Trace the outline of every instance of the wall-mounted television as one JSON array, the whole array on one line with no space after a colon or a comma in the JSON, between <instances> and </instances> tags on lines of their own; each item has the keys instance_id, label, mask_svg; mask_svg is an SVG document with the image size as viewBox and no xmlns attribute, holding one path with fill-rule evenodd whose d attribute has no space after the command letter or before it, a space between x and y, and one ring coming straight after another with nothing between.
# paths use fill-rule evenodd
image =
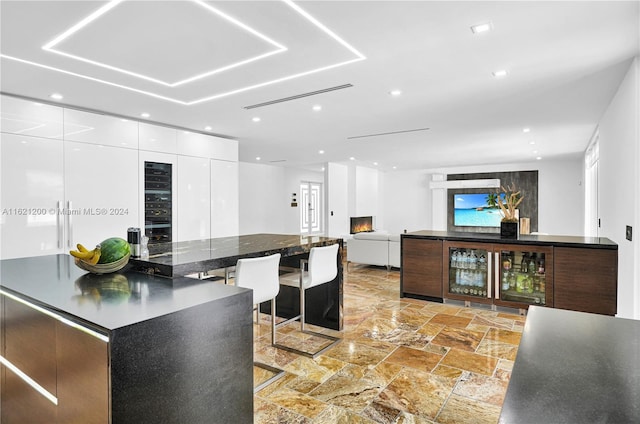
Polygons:
<instances>
[{"instance_id":1,"label":"wall-mounted television","mask_svg":"<svg viewBox=\"0 0 640 424\"><path fill-rule=\"evenodd\" d=\"M467 227L500 227L500 223L503 216L497 202L497 193L462 193L454 195L454 226ZM504 201L504 194L502 198Z\"/></svg>"}]
</instances>

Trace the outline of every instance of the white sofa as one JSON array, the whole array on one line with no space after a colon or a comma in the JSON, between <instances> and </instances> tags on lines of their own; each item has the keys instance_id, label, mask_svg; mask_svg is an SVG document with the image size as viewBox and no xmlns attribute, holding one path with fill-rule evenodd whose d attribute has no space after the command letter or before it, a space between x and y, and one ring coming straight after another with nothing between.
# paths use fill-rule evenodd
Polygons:
<instances>
[{"instance_id":1,"label":"white sofa","mask_svg":"<svg viewBox=\"0 0 640 424\"><path fill-rule=\"evenodd\" d=\"M350 262L369 265L384 266L388 269L392 267L400 268L400 235L392 235L382 231L356 233L347 240L347 267Z\"/></svg>"}]
</instances>

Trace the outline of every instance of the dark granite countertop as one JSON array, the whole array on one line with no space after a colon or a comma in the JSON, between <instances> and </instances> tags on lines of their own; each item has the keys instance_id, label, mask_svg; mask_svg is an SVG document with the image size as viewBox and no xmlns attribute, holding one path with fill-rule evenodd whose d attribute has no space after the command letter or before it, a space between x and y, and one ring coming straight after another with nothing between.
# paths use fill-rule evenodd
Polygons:
<instances>
[{"instance_id":1,"label":"dark granite countertop","mask_svg":"<svg viewBox=\"0 0 640 424\"><path fill-rule=\"evenodd\" d=\"M180 242L153 244L149 246L149 259L131 259L130 262L136 270L170 277L187 275L192 273L234 266L239 258L262 256L279 253L284 257L308 253L312 247L329 245L341 241L341 239L327 237L278 234L252 234L246 235Z\"/></svg>"},{"instance_id":2,"label":"dark granite countertop","mask_svg":"<svg viewBox=\"0 0 640 424\"><path fill-rule=\"evenodd\" d=\"M106 330L112 330L174 312L237 294L247 290L214 282L185 278L170 279L144 274L125 269L117 273L101 275L91 274L75 266L72 256L60 254L54 255L4 260L0 261L0 289L32 302L53 311L63 312L79 322L94 325Z\"/></svg>"},{"instance_id":3,"label":"dark granite countertop","mask_svg":"<svg viewBox=\"0 0 640 424\"><path fill-rule=\"evenodd\" d=\"M640 321L610 317L594 314L532 306L529 311L500 417L499 423L640 423Z\"/></svg>"},{"instance_id":4,"label":"dark granite countertop","mask_svg":"<svg viewBox=\"0 0 640 424\"><path fill-rule=\"evenodd\" d=\"M402 237L456 241L477 242L486 242L506 244L535 245L543 245L559 247L578 247L589 248L610 249L617 250L619 246L608 238L552 235L522 235L517 239L507 239L501 238L499 234L489 233L454 232L444 231L433 231L423 230L402 234Z\"/></svg>"}]
</instances>

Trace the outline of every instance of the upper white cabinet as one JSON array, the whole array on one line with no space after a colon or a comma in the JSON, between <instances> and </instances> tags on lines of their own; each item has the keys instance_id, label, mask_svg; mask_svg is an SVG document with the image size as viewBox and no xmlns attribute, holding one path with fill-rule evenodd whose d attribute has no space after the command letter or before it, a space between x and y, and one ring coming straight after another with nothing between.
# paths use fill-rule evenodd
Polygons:
<instances>
[{"instance_id":1,"label":"upper white cabinet","mask_svg":"<svg viewBox=\"0 0 640 424\"><path fill-rule=\"evenodd\" d=\"M21 99L3 95L1 96L0 121L0 131L4 133L10 133L30 136L61 139L63 132L63 109L60 107L47 105L33 101Z\"/></svg>"},{"instance_id":2,"label":"upper white cabinet","mask_svg":"<svg viewBox=\"0 0 640 424\"><path fill-rule=\"evenodd\" d=\"M68 216L68 234L66 238L66 248L75 249L76 243L81 243L89 248L109 237L127 238L127 228L138 227L139 218L138 207L139 192L138 175L138 154L136 150L84 143L72 142L65 142L65 186L66 208L73 213Z\"/></svg>"},{"instance_id":3,"label":"upper white cabinet","mask_svg":"<svg viewBox=\"0 0 640 424\"><path fill-rule=\"evenodd\" d=\"M177 130L177 153L181 155L201 157L224 160L237 161L238 155L237 141L203 134L180 130Z\"/></svg>"},{"instance_id":4,"label":"upper white cabinet","mask_svg":"<svg viewBox=\"0 0 640 424\"><path fill-rule=\"evenodd\" d=\"M0 227L1 259L61 253L63 248L64 228L64 218L61 214L64 194L63 169L63 142L59 140L31 137L15 134L1 134L0 149L1 176Z\"/></svg>"},{"instance_id":5,"label":"upper white cabinet","mask_svg":"<svg viewBox=\"0 0 640 424\"><path fill-rule=\"evenodd\" d=\"M236 162L238 161L238 144L237 140L226 139L217 137L215 139L213 153L210 158Z\"/></svg>"},{"instance_id":6,"label":"upper white cabinet","mask_svg":"<svg viewBox=\"0 0 640 424\"><path fill-rule=\"evenodd\" d=\"M239 196L238 192L239 184L239 168L237 162L232 162L216 160L211 160L211 238L219 237L236 236L239 234Z\"/></svg>"},{"instance_id":7,"label":"upper white cabinet","mask_svg":"<svg viewBox=\"0 0 640 424\"><path fill-rule=\"evenodd\" d=\"M141 150L175 154L177 152L176 147L176 136L177 130L166 127L144 123L139 123L139 149Z\"/></svg>"},{"instance_id":8,"label":"upper white cabinet","mask_svg":"<svg viewBox=\"0 0 640 424\"><path fill-rule=\"evenodd\" d=\"M211 238L210 223L210 159L185 156L178 156L178 173L177 177L178 189L177 195L178 205L178 218L177 223L178 241L206 239Z\"/></svg>"},{"instance_id":9,"label":"upper white cabinet","mask_svg":"<svg viewBox=\"0 0 640 424\"><path fill-rule=\"evenodd\" d=\"M123 148L138 149L138 122L121 118L93 113L69 109L64 109L64 139L68 140Z\"/></svg>"}]
</instances>

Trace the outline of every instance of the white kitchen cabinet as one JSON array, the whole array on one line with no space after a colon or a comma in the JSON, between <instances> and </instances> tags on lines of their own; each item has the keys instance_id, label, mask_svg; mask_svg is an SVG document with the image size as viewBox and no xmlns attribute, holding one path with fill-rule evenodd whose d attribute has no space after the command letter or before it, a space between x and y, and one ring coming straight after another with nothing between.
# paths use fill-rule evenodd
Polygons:
<instances>
[{"instance_id":1,"label":"white kitchen cabinet","mask_svg":"<svg viewBox=\"0 0 640 424\"><path fill-rule=\"evenodd\" d=\"M60 107L48 105L33 101L2 95L0 98L0 131L4 133L10 133L28 136L62 139L63 131L63 109Z\"/></svg>"},{"instance_id":2,"label":"white kitchen cabinet","mask_svg":"<svg viewBox=\"0 0 640 424\"><path fill-rule=\"evenodd\" d=\"M139 217L138 209L139 201L139 190L138 151L136 150L69 141L65 143L65 206L69 211L67 223L66 249L75 249L76 243L82 243L88 248L110 237L120 237L126 239L128 227L138 227Z\"/></svg>"},{"instance_id":3,"label":"white kitchen cabinet","mask_svg":"<svg viewBox=\"0 0 640 424\"><path fill-rule=\"evenodd\" d=\"M236 236L239 234L239 197L238 193L239 183L239 171L238 162L231 162L212 159L211 162L211 238L219 237Z\"/></svg>"},{"instance_id":4,"label":"white kitchen cabinet","mask_svg":"<svg viewBox=\"0 0 640 424\"><path fill-rule=\"evenodd\" d=\"M138 149L138 122L126 119L105 115L70 109L64 109L64 139L66 140L124 148L134 149Z\"/></svg>"},{"instance_id":5,"label":"white kitchen cabinet","mask_svg":"<svg viewBox=\"0 0 640 424\"><path fill-rule=\"evenodd\" d=\"M178 209L177 229L178 233L178 241L206 239L211 238L210 223L210 184L211 180L210 173L210 160L206 158L183 156L178 156L178 170L177 177L178 189L177 193Z\"/></svg>"},{"instance_id":6,"label":"white kitchen cabinet","mask_svg":"<svg viewBox=\"0 0 640 424\"><path fill-rule=\"evenodd\" d=\"M177 153L181 155L200 157L231 161L238 161L238 145L236 140L227 139L219 137L186 131L177 130L176 134L177 142Z\"/></svg>"},{"instance_id":7,"label":"white kitchen cabinet","mask_svg":"<svg viewBox=\"0 0 640 424\"><path fill-rule=\"evenodd\" d=\"M211 158L220 160L238 162L238 141L236 140L226 139L218 137L214 137L213 149Z\"/></svg>"},{"instance_id":8,"label":"white kitchen cabinet","mask_svg":"<svg viewBox=\"0 0 640 424\"><path fill-rule=\"evenodd\" d=\"M64 197L63 164L63 142L59 140L4 133L0 135L1 188L0 209L0 236L1 244L0 257L3 259L61 253L63 249L63 232L64 218L57 209L62 208Z\"/></svg>"},{"instance_id":9,"label":"white kitchen cabinet","mask_svg":"<svg viewBox=\"0 0 640 424\"><path fill-rule=\"evenodd\" d=\"M139 149L141 150L159 152L175 154L177 150L176 141L176 129L144 123L139 123Z\"/></svg>"}]
</instances>

